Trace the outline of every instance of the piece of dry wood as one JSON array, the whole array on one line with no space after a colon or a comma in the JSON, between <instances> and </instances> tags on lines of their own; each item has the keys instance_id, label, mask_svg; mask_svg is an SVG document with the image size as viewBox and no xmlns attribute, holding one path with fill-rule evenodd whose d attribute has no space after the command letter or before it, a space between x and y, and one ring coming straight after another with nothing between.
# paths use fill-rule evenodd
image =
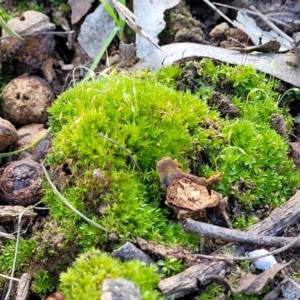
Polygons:
<instances>
[{"instance_id":1,"label":"piece of dry wood","mask_svg":"<svg viewBox=\"0 0 300 300\"><path fill-rule=\"evenodd\" d=\"M31 281L31 275L27 273L22 274L22 275L18 284L16 299L17 300L26 300L28 296L29 292L29 288Z\"/></svg>"},{"instance_id":2,"label":"piece of dry wood","mask_svg":"<svg viewBox=\"0 0 300 300\"><path fill-rule=\"evenodd\" d=\"M259 246L268 246L281 247L289 243L295 239L294 237L280 237L268 236L254 235L247 232L243 232L214 225L206 223L195 221L189 218L184 221L183 226L185 232L193 233L202 236L207 236L213 238L217 238L229 242L252 244ZM300 240L292 246L295 248L300 248Z\"/></svg>"},{"instance_id":3,"label":"piece of dry wood","mask_svg":"<svg viewBox=\"0 0 300 300\"><path fill-rule=\"evenodd\" d=\"M213 275L218 275L221 270L225 269L227 264L223 261L210 261L205 260L201 264L188 268L183 272L171 277L164 279L159 282L159 288L164 296L168 298L178 298L198 290L198 281L200 277L202 278ZM284 229L293 225L300 219L300 190L293 197L280 207L276 208L272 212L267 218L256 224L249 227L246 231L254 235L274 236L280 234ZM235 253L231 253L237 256L243 255L248 248L242 245L235 248ZM222 250L228 249L233 244L229 244L222 248ZM211 254L219 254L219 250L218 250Z\"/></svg>"},{"instance_id":4,"label":"piece of dry wood","mask_svg":"<svg viewBox=\"0 0 300 300\"><path fill-rule=\"evenodd\" d=\"M293 225L297 223L300 218L300 190L296 194L285 203L279 207L275 208L269 216L265 219L249 227L246 231L252 234L258 235L275 236L283 232L284 229Z\"/></svg>"},{"instance_id":5,"label":"piece of dry wood","mask_svg":"<svg viewBox=\"0 0 300 300\"><path fill-rule=\"evenodd\" d=\"M24 211L25 207L21 206L13 206L8 205L4 206L0 206L0 222L4 222L16 220L23 211ZM23 216L23 218L27 219L31 219L37 216L37 213L33 211L35 210L33 209L31 209L27 211L26 212Z\"/></svg>"},{"instance_id":6,"label":"piece of dry wood","mask_svg":"<svg viewBox=\"0 0 300 300\"><path fill-rule=\"evenodd\" d=\"M275 54L265 53L253 55L251 54L246 54L235 51L207 45L192 43L172 43L172 44L161 46L162 51L155 50L140 61L135 67L135 69L148 68L156 70L166 65L169 65L178 60L190 57L198 57L209 58L232 64L241 65L251 65L256 69L263 72L296 86L300 88L300 82L299 75L300 69L296 55L291 53L281 54Z\"/></svg>"},{"instance_id":7,"label":"piece of dry wood","mask_svg":"<svg viewBox=\"0 0 300 300\"><path fill-rule=\"evenodd\" d=\"M201 263L201 264L193 266L178 274L174 276L164 279L160 281L158 286L162 293L164 297L169 298L173 298L175 299L191 293L196 292L199 288L198 280L199 281L208 276L214 275L218 275L227 265L225 261L219 261L217 262Z\"/></svg>"}]
</instances>

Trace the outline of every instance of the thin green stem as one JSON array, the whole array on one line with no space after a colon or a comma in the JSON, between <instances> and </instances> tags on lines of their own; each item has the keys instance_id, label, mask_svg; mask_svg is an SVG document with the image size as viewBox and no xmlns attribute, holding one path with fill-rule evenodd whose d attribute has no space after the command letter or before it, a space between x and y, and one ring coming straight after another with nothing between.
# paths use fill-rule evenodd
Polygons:
<instances>
[{"instance_id":1,"label":"thin green stem","mask_svg":"<svg viewBox=\"0 0 300 300\"><path fill-rule=\"evenodd\" d=\"M89 70L85 76L84 80L89 80L87 79L91 78L93 73L100 61L105 52L113 39L116 35L120 29L118 26L115 26L105 41L103 45L98 53Z\"/></svg>"},{"instance_id":2,"label":"thin green stem","mask_svg":"<svg viewBox=\"0 0 300 300\"><path fill-rule=\"evenodd\" d=\"M15 151L4 153L0 153L0 158L8 157L9 156L18 154L26 150L31 148L41 141L41 140L45 138L51 130L51 128L49 128L44 134L35 141L29 145L21 149Z\"/></svg>"}]
</instances>

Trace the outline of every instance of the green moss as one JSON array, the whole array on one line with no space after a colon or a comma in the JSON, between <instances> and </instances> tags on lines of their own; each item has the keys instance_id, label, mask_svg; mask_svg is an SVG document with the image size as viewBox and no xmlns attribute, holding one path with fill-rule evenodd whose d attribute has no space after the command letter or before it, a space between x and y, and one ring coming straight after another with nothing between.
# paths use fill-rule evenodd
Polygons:
<instances>
[{"instance_id":1,"label":"green moss","mask_svg":"<svg viewBox=\"0 0 300 300\"><path fill-rule=\"evenodd\" d=\"M123 239L137 237L154 238L169 243L181 241L192 245L197 238L182 233L173 222L167 222L163 212L160 208L161 192L158 175L154 172L156 161L167 155L175 157L185 164L187 155L201 150L200 141L207 140L207 132L198 125L204 123L207 118L216 119L216 113L210 113L205 103L201 103L197 98L188 93L179 93L158 83L153 73L145 78L139 74L130 76L116 74L95 82L83 83L61 95L50 109L50 123L55 135L53 142L53 153L49 157L49 164L56 166L68 161L73 174L72 186L64 190L64 194L73 205L98 222L115 232ZM80 236L77 242L88 248L102 241L105 236L85 223L81 225L79 218L68 213L70 219L63 222L68 228L73 227L76 221L77 232ZM67 219L62 204L53 197L49 189L44 200L52 209L53 217L58 220ZM141 171L141 175L136 169L125 151L116 145L99 136L99 132L116 141L132 153ZM91 176L95 168L99 168L110 183L108 187L100 184ZM107 206L104 219L93 209L103 203ZM96 189L97 195L89 203L83 201ZM86 234L87 227L89 232L93 238Z\"/></svg>"},{"instance_id":2,"label":"green moss","mask_svg":"<svg viewBox=\"0 0 300 300\"><path fill-rule=\"evenodd\" d=\"M50 275L48 271L42 270L41 270L34 274L33 279L32 291L33 291L40 295L45 295L50 292L55 290L59 283L58 280L57 280Z\"/></svg>"},{"instance_id":3,"label":"green moss","mask_svg":"<svg viewBox=\"0 0 300 300\"><path fill-rule=\"evenodd\" d=\"M19 270L20 270L28 263L27 259L32 255L36 246L36 245L35 241L31 240L21 240L19 244L18 253L18 257L16 263L17 268L15 276L16 276L20 275ZM0 260L1 272L7 274L11 270L14 258L16 246L14 241L9 241L11 240L7 241L6 241L4 246L2 250L1 251Z\"/></svg>"},{"instance_id":4,"label":"green moss","mask_svg":"<svg viewBox=\"0 0 300 300\"><path fill-rule=\"evenodd\" d=\"M223 173L223 180L213 188L236 199L249 210L266 205L274 207L282 203L292 195L300 181L300 176L295 169L292 161L287 158L288 146L285 140L270 128L269 121L272 113L287 113L277 106L278 95L274 90L275 83L250 67L242 66L236 68L223 64L215 64L208 60L202 60L198 65L200 77L199 86L196 95L175 91L176 82L182 75L178 65L159 71L157 75L150 72L115 74L90 82L83 82L62 94L50 109L50 123L53 133L53 145L52 152L47 158L52 170L60 170L62 165L67 166L72 174L66 182L56 181L61 187L61 191L70 203L90 218L112 231L116 232L120 238L119 243L139 237L157 240L168 245L180 244L195 249L199 244L198 237L183 233L180 224L170 218L170 210L162 203L165 197L161 191L158 174L155 170L156 162L164 156L170 156L178 159L187 172L191 166L194 174L208 177L218 170ZM107 235L86 223L67 209L53 193L50 187L46 184L44 202L51 208L51 215L66 236L67 241L74 241L82 253L93 247L105 248L108 244ZM232 120L220 118L218 112L208 108L206 101L211 95L213 90L228 85L228 95L241 111L241 118ZM253 218L246 217L235 221L237 229L246 226L253 222ZM93 177L93 171L99 167L108 183L104 184ZM100 136L100 133L118 143L121 147ZM67 290L71 284L71 279L76 283L76 276L72 275L69 280ZM131 157L136 161L140 171L136 167ZM63 286L68 281L62 277ZM175 266L175 272L179 271L179 266ZM109 246L118 247L117 243ZM291 119L286 117L289 125ZM122 147L129 151L130 156Z\"/></svg>"},{"instance_id":5,"label":"green moss","mask_svg":"<svg viewBox=\"0 0 300 300\"><path fill-rule=\"evenodd\" d=\"M33 10L41 12L43 12L43 6L36 1L37 0L28 1L20 0L22 1L18 1L18 8L17 6L18 13L20 13L24 12L28 10Z\"/></svg>"},{"instance_id":6,"label":"green moss","mask_svg":"<svg viewBox=\"0 0 300 300\"><path fill-rule=\"evenodd\" d=\"M215 283L213 283L211 284L205 288L205 290L195 299L198 300L212 300L216 299L218 295L222 292L222 287L219 285Z\"/></svg>"},{"instance_id":7,"label":"green moss","mask_svg":"<svg viewBox=\"0 0 300 300\"><path fill-rule=\"evenodd\" d=\"M14 277L19 278L23 272L27 272L28 268L29 260L33 254L36 247L36 241L32 240L21 240L19 244L18 251L18 256L16 262L16 267ZM9 274L12 268L15 254L16 246L15 241L8 240L4 240L4 244L1 248L0 255L0 269L2 274ZM5 283L5 279L0 278L0 291Z\"/></svg>"},{"instance_id":8,"label":"green moss","mask_svg":"<svg viewBox=\"0 0 300 300\"><path fill-rule=\"evenodd\" d=\"M133 281L136 285L140 287L141 296L143 300L152 299L162 299L156 290L157 285L159 280L159 276L156 272L156 268L154 266L148 267L138 261L130 261L122 263L97 250L92 250L77 258L77 259L72 267L65 273L61 274L61 283L59 289L68 300L82 299L99 300L101 295L102 282L107 278L112 279L124 278Z\"/></svg>"},{"instance_id":9,"label":"green moss","mask_svg":"<svg viewBox=\"0 0 300 300\"><path fill-rule=\"evenodd\" d=\"M238 119L218 121L223 124L218 137L212 136L210 144L201 143L210 163L202 167L202 173L209 175L212 171L211 167L219 169L223 174L223 179L216 189L226 195L232 195L248 208L269 205L275 207L281 204L292 195L299 183L299 173L295 170L293 162L287 158L289 144L270 127L270 118L273 113L283 113L289 130L292 125L292 119L285 110L277 106L279 97L276 91L278 83L259 72L250 66L232 66L227 64L217 63L205 58L199 62L192 62L198 69L200 75L199 88L196 94L206 102L211 96L213 91L222 90L240 110L242 116ZM168 84L168 82L162 78L163 83ZM178 77L178 73L174 76Z\"/></svg>"},{"instance_id":10,"label":"green moss","mask_svg":"<svg viewBox=\"0 0 300 300\"><path fill-rule=\"evenodd\" d=\"M52 6L56 7L62 12L66 13L70 11L70 8L71 10L69 3L68 5L68 1L62 0L50 0Z\"/></svg>"},{"instance_id":11,"label":"green moss","mask_svg":"<svg viewBox=\"0 0 300 300\"><path fill-rule=\"evenodd\" d=\"M77 87L62 94L50 109L50 123L54 133L53 152L48 158L50 165L57 166L67 162L73 174L71 186L64 189L64 194L74 206L109 229L119 234L122 239L140 237L163 240L167 244L182 240L186 243L192 243L192 238L184 239L182 234L172 222L168 223L160 204L162 197L157 174L154 170L156 161L165 156L171 156L178 159L187 170L188 162L195 167L196 173L209 176L218 169L223 172L223 181L215 188L225 195L237 197L241 203L250 208L267 204L274 207L285 201L293 192L299 181L300 177L291 160L287 159L288 144L269 126L269 120L272 113L282 113L276 102L277 95L273 90L274 83L268 81L264 75L247 66L233 67L221 64L216 65L209 60L202 60L199 64L199 71L204 77L205 83L230 84L232 99L241 111L241 118L232 120L220 119L216 111L209 110L205 102L200 100L189 92L181 93L160 84L157 80L174 88L175 79L182 75L177 66L160 71L157 76L151 73L115 74L93 82L80 83ZM53 217L57 220L64 218L64 226L68 231L76 225L77 242L87 249L101 242L107 237L103 234L97 235L97 230L84 223L70 212L65 213L61 203L54 198L52 192L47 189L45 201L52 209ZM101 137L99 133L103 134L117 142L128 150L134 157L141 171L139 174L129 155L120 147ZM100 168L110 185L104 186L92 176L94 168ZM197 165L197 158L204 153L207 160L205 165ZM99 214L97 206L106 205L104 217ZM200 88L199 92L204 99L209 90Z\"/></svg>"},{"instance_id":12,"label":"green moss","mask_svg":"<svg viewBox=\"0 0 300 300\"><path fill-rule=\"evenodd\" d=\"M94 162L104 169L108 166L112 169L124 168L124 164L128 159L123 150L100 137L96 134L101 133L127 147L135 156L141 169L148 172L155 167L155 161L165 155L176 155L181 162L188 151L192 152L194 144L198 145L197 138L206 138L206 132L198 126L210 116L207 106L189 93L182 94L158 84L156 77L143 80L132 77L114 75L96 82L79 84L76 88L66 92L58 99L50 110L51 116L51 125L55 132L59 131L54 144L55 160L59 161L66 157L72 156L76 153L84 163L86 159L95 158ZM56 147L63 147L63 152L56 151Z\"/></svg>"},{"instance_id":13,"label":"green moss","mask_svg":"<svg viewBox=\"0 0 300 300\"><path fill-rule=\"evenodd\" d=\"M163 260L159 260L155 263L160 267L160 272L164 274L168 277L177 274L185 270L184 264L181 261L176 258L167 258Z\"/></svg>"}]
</instances>

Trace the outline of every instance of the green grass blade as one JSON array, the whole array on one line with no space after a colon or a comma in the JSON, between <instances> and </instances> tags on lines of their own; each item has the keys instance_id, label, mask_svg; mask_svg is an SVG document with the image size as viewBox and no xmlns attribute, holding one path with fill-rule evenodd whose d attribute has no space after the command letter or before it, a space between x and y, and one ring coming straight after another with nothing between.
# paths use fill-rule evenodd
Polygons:
<instances>
[{"instance_id":1,"label":"green grass blade","mask_svg":"<svg viewBox=\"0 0 300 300\"><path fill-rule=\"evenodd\" d=\"M105 9L112 18L117 26L118 24L119 26L119 19L112 6L108 4L108 3L104 1L100 1L104 7Z\"/></svg>"},{"instance_id":2,"label":"green grass blade","mask_svg":"<svg viewBox=\"0 0 300 300\"><path fill-rule=\"evenodd\" d=\"M9 36L20 40L22 40L24 39L20 36L8 26L5 22L1 16L0 19L0 26L7 32Z\"/></svg>"},{"instance_id":3,"label":"green grass blade","mask_svg":"<svg viewBox=\"0 0 300 300\"><path fill-rule=\"evenodd\" d=\"M87 80L92 77L93 72L97 66L103 55L107 49L113 39L116 35L120 29L118 26L115 26L105 41L93 63L91 66L84 79Z\"/></svg>"},{"instance_id":4,"label":"green grass blade","mask_svg":"<svg viewBox=\"0 0 300 300\"><path fill-rule=\"evenodd\" d=\"M49 133L51 129L50 127L44 134L35 141L29 145L21 149L15 151L4 153L0 153L0 158L8 157L14 155L18 154L24 151L29 149L34 146L47 136L48 132Z\"/></svg>"}]
</instances>

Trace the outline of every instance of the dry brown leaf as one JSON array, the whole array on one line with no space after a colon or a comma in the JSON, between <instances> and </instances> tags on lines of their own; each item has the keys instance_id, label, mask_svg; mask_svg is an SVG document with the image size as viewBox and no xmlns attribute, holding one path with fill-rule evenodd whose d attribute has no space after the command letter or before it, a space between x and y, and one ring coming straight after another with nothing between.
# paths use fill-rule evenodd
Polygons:
<instances>
[{"instance_id":1,"label":"dry brown leaf","mask_svg":"<svg viewBox=\"0 0 300 300\"><path fill-rule=\"evenodd\" d=\"M167 194L166 203L168 205L173 205L177 207L189 210L194 212L208 207L212 207L216 206L219 202L219 198L216 192L210 191L204 186L196 184L187 178L183 178L178 180L174 180L167 190Z\"/></svg>"},{"instance_id":2,"label":"dry brown leaf","mask_svg":"<svg viewBox=\"0 0 300 300\"><path fill-rule=\"evenodd\" d=\"M234 47L230 49L235 50L245 53L257 52L268 53L277 53L279 50L281 46L281 45L276 39L272 39L267 42L263 44L255 46L243 47L245 48L239 47Z\"/></svg>"}]
</instances>

